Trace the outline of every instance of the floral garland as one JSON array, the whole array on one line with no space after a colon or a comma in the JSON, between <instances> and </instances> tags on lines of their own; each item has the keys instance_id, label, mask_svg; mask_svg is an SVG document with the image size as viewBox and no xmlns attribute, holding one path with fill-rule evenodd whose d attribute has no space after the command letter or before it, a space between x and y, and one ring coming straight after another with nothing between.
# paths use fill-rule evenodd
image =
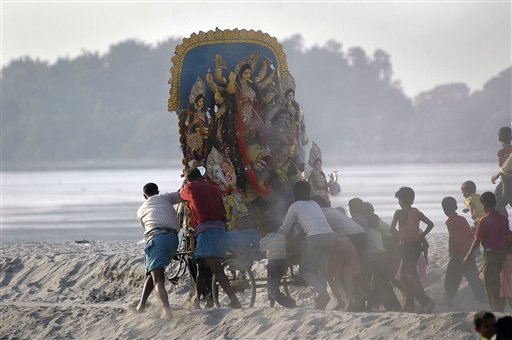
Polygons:
<instances>
[{"instance_id":1,"label":"floral garland","mask_svg":"<svg viewBox=\"0 0 512 340\"><path fill-rule=\"evenodd\" d=\"M232 96L226 103L227 109L223 116L222 131L223 140L227 146L226 151L235 169L235 173L237 178L237 185L240 190L245 191L247 187L248 183L248 178L246 173L244 169L243 162L240 158L240 156L237 151L238 149L236 134L235 121L234 117L236 114L235 104L235 100Z\"/></svg>"}]
</instances>

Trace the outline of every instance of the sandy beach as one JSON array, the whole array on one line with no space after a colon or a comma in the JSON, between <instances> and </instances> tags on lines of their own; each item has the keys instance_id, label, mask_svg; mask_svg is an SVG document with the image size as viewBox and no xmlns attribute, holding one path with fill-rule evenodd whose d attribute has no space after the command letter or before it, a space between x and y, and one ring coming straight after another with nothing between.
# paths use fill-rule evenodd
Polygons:
<instances>
[{"instance_id":1,"label":"sandy beach","mask_svg":"<svg viewBox=\"0 0 512 340\"><path fill-rule=\"evenodd\" d=\"M157 338L161 339L214 338L258 338L265 339L300 338L380 339L399 338L447 338L460 339L474 336L471 324L472 312L488 307L475 299L464 280L453 308L437 306L431 315L383 312L365 313L352 313L328 310L334 306L329 305L326 311L304 308L290 309L268 307L266 294L258 292L255 307L238 310L225 308L206 310L193 310L184 307L189 288L187 280L182 280L176 285L166 283L174 318L170 321L163 320L160 305L154 296L150 296L150 305L144 314L134 313L129 307L139 296L144 276L143 261L143 245L133 241L99 241L87 244L64 242L5 243L1 245L2 254L0 266L1 325L0 339L27 338L43 339L52 338L70 338L87 339L110 338ZM427 292L439 303L442 299L444 274L447 262L447 234L432 234L429 239L431 245L428 277L424 282ZM261 275L264 270L263 263L255 263L253 270Z\"/></svg>"}]
</instances>

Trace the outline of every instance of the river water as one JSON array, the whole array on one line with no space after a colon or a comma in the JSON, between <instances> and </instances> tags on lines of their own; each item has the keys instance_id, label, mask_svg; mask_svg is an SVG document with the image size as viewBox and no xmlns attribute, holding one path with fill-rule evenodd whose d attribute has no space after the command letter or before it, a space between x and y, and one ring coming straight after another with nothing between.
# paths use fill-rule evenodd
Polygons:
<instances>
[{"instance_id":1,"label":"river water","mask_svg":"<svg viewBox=\"0 0 512 340\"><path fill-rule=\"evenodd\" d=\"M181 186L180 169L158 169L100 170L28 172L1 172L1 242L18 242L48 240L141 240L143 231L136 218L136 210L143 200L142 187L146 182L154 182L158 184L162 192L176 190ZM333 206L346 206L350 198L359 197L374 204L378 216L389 222L394 212L398 207L394 194L400 186L411 186L416 192L415 206L435 222L434 232L446 232L445 217L439 204L444 196L454 196L459 203L459 213L461 214L463 198L460 192L460 184L466 180L473 180L477 185L478 193L495 189L489 178L497 171L496 163L472 163L470 164L410 164L350 166L344 165L326 168L326 173L338 169L342 193L332 199Z\"/></svg>"}]
</instances>

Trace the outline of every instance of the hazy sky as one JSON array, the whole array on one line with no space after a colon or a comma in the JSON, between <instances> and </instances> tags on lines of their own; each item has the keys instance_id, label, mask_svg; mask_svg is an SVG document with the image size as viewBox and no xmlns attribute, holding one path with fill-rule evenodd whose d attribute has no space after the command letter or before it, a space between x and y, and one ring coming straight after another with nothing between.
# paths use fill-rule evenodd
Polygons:
<instances>
[{"instance_id":1,"label":"hazy sky","mask_svg":"<svg viewBox=\"0 0 512 340\"><path fill-rule=\"evenodd\" d=\"M150 1L141 2L63 1L8 1L2 0L2 66L6 65L14 58L27 55L50 61L62 56L76 57L82 50L106 52L111 44L130 38L136 38L146 42L154 43L172 36L187 36L200 30L234 28L259 29L281 39L300 33L308 46L324 43L331 38L342 43L344 48L361 45L370 55L377 48L382 48L391 55L396 78L400 79L406 92L411 96L445 82L465 82L473 89L478 89L491 77L511 64L511 1L492 2L488 1L476 2L338 2L310 3L300 2L260 3L252 2L186 2Z\"/></svg>"}]
</instances>

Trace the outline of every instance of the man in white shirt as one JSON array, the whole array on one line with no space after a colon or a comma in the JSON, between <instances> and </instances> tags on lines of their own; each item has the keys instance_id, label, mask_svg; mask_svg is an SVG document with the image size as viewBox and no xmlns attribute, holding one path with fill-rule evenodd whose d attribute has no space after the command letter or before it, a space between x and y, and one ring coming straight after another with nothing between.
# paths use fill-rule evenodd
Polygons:
<instances>
[{"instance_id":1,"label":"man in white shirt","mask_svg":"<svg viewBox=\"0 0 512 340\"><path fill-rule=\"evenodd\" d=\"M147 183L143 188L143 192L145 201L139 208L137 212L137 217L145 231L144 235L146 242L144 250L145 254L144 260L146 275L141 299L136 308L137 311L143 312L148 298L151 293L154 289L163 306L166 318L170 318L171 316L167 292L165 288L165 278L164 273L165 267L169 264L176 253L178 245L178 239L177 234L179 230L179 225L176 212L173 205L182 201L178 192L169 193L160 195L157 184L152 183Z\"/></svg>"},{"instance_id":2,"label":"man in white shirt","mask_svg":"<svg viewBox=\"0 0 512 340\"><path fill-rule=\"evenodd\" d=\"M326 271L329 260L335 244L335 236L328 222L319 205L310 199L311 189L310 183L305 181L299 181L294 185L295 201L289 208L283 222L278 231L279 234L287 235L295 223L300 225L305 235L301 260L300 265L300 270L303 278L317 293L316 306L320 309L324 309L330 300L330 297L327 291Z\"/></svg>"}]
</instances>

